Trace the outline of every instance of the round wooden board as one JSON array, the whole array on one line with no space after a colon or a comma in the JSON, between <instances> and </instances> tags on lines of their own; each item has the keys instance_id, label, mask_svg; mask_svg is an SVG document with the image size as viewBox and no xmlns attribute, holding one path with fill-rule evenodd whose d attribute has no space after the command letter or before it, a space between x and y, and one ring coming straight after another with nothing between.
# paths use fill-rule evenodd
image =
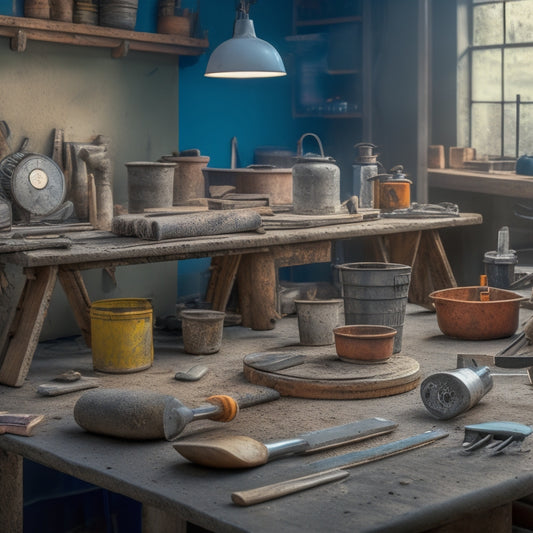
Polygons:
<instances>
[{"instance_id":1,"label":"round wooden board","mask_svg":"<svg viewBox=\"0 0 533 533\"><path fill-rule=\"evenodd\" d=\"M245 378L252 383L273 388L285 396L314 399L363 399L383 397L402 393L414 389L420 381L420 364L409 356L395 355L385 363L377 364L357 364L341 361L334 352L308 355L303 363L287 368L270 371L261 370L251 365L258 354L250 354L243 359L243 370Z\"/></svg>"}]
</instances>

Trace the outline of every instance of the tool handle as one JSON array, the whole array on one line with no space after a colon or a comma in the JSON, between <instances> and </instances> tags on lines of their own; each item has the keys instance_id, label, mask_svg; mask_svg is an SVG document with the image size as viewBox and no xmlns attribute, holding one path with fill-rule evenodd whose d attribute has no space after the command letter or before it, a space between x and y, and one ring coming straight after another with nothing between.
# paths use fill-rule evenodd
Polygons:
<instances>
[{"instance_id":1,"label":"tool handle","mask_svg":"<svg viewBox=\"0 0 533 533\"><path fill-rule=\"evenodd\" d=\"M273 401L279 399L281 395L278 391L271 388L265 387L257 387L254 392L238 395L234 397L240 409L242 409L256 405Z\"/></svg>"},{"instance_id":2,"label":"tool handle","mask_svg":"<svg viewBox=\"0 0 533 533\"><path fill-rule=\"evenodd\" d=\"M193 414L193 420L208 418L212 420L223 422L228 422L234 419L237 415L239 410L239 406L236 400L229 396L223 395L217 395L208 397L206 401L211 404L211 410L208 406L196 408L192 410Z\"/></svg>"},{"instance_id":3,"label":"tool handle","mask_svg":"<svg viewBox=\"0 0 533 533\"><path fill-rule=\"evenodd\" d=\"M278 498L290 494L342 479L346 478L350 473L345 470L336 469L331 471L321 472L301 477L245 491L234 492L231 496L233 502L240 506L248 506Z\"/></svg>"}]
</instances>

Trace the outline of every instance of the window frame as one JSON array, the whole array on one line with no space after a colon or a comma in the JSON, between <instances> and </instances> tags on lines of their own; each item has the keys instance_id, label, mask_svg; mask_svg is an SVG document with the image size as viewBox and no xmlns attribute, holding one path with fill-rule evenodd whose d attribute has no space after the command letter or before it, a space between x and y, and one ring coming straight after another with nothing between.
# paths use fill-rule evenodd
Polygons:
<instances>
[{"instance_id":1,"label":"window frame","mask_svg":"<svg viewBox=\"0 0 533 533\"><path fill-rule=\"evenodd\" d=\"M468 128L467 132L468 138L468 145L472 146L474 106L478 104L496 105L500 106L500 152L499 157L505 158L506 133L505 120L506 106L515 104L515 155L517 159L520 154L520 106L533 104L533 101L524 101L518 94L514 100L505 100L506 88L505 70L506 64L506 50L514 48L533 48L533 41L516 42L507 42L507 6L524 0L484 0L480 1L468 0L468 43L466 51L468 63ZM473 98L473 57L475 52L484 50L498 50L500 54L500 99L488 100L477 100ZM502 30L502 42L495 44L474 45L474 9L491 4L503 4ZM487 154L492 157L498 154Z\"/></svg>"}]
</instances>

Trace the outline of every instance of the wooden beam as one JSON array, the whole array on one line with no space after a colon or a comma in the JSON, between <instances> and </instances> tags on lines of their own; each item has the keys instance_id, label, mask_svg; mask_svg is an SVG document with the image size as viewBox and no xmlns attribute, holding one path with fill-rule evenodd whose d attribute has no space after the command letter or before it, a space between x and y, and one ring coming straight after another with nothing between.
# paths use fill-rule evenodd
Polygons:
<instances>
[{"instance_id":1,"label":"wooden beam","mask_svg":"<svg viewBox=\"0 0 533 533\"><path fill-rule=\"evenodd\" d=\"M316 242L279 246L272 248L269 253L243 254L237 276L239 296L239 303L243 327L250 327L255 330L265 330L274 329L276 320L281 318L278 309L278 269L281 267L326 262L331 262L331 241L320 241Z\"/></svg>"},{"instance_id":2,"label":"wooden beam","mask_svg":"<svg viewBox=\"0 0 533 533\"><path fill-rule=\"evenodd\" d=\"M211 260L211 275L206 294L206 301L212 304L212 309L225 312L237 274L241 260L241 255L214 256Z\"/></svg>"},{"instance_id":3,"label":"wooden beam","mask_svg":"<svg viewBox=\"0 0 533 533\"><path fill-rule=\"evenodd\" d=\"M27 271L25 286L21 295L8 340L8 344L0 370L0 383L18 387L22 386L30 367L48 309L57 277L58 266L49 266Z\"/></svg>"},{"instance_id":4,"label":"wooden beam","mask_svg":"<svg viewBox=\"0 0 533 533\"><path fill-rule=\"evenodd\" d=\"M58 274L59 280L69 301L70 305L88 348L91 347L91 332L90 313L91 301L87 291L80 270L67 270L60 268Z\"/></svg>"}]
</instances>

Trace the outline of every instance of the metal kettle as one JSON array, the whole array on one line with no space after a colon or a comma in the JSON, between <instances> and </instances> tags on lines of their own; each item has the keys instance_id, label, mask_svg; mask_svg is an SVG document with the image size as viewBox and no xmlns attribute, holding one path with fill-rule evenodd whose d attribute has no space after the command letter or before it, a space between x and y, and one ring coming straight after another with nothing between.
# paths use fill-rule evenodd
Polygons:
<instances>
[{"instance_id":1,"label":"metal kettle","mask_svg":"<svg viewBox=\"0 0 533 533\"><path fill-rule=\"evenodd\" d=\"M311 214L316 215L333 214L339 211L340 205L340 170L333 158L325 156L322 144L319 137L313 133L304 133L297 142L297 163L292 167L293 185L293 212L297 214ZM303 155L303 141L308 136L314 137L320 150L320 155L312 153Z\"/></svg>"},{"instance_id":2,"label":"metal kettle","mask_svg":"<svg viewBox=\"0 0 533 533\"><path fill-rule=\"evenodd\" d=\"M369 179L374 180L374 203L377 208L389 211L397 209L408 208L410 205L410 187L412 183L403 172L403 165L397 165L391 169L391 174L378 174Z\"/></svg>"}]
</instances>

